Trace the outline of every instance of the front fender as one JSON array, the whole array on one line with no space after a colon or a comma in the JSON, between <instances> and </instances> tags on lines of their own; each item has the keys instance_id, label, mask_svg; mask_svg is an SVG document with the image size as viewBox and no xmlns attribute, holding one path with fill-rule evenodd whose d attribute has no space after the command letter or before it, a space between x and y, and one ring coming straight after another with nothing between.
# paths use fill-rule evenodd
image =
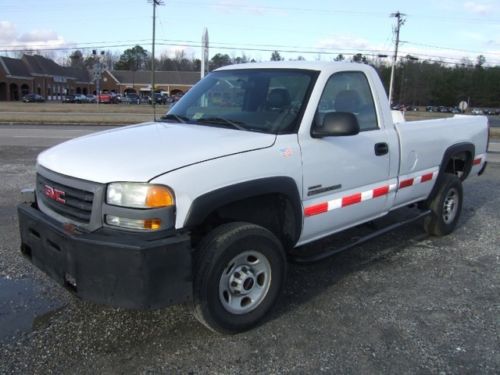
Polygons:
<instances>
[{"instance_id":1,"label":"front fender","mask_svg":"<svg viewBox=\"0 0 500 375\"><path fill-rule=\"evenodd\" d=\"M271 194L281 194L287 197L291 203L295 218L295 234L300 235L302 228L302 204L299 192L295 181L290 177L268 177L227 186L207 193L200 196L194 200L189 211L184 224L184 228L193 228L200 224L213 212L219 208L248 198Z\"/></svg>"}]
</instances>

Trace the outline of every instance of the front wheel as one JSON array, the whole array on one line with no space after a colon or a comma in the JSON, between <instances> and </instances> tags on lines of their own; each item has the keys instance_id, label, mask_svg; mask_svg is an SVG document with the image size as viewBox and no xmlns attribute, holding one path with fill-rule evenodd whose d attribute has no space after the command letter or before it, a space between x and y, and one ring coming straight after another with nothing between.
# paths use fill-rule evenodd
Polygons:
<instances>
[{"instance_id":1,"label":"front wheel","mask_svg":"<svg viewBox=\"0 0 500 375\"><path fill-rule=\"evenodd\" d=\"M438 236L443 236L452 232L455 228L458 222L461 213L463 198L463 190L461 180L455 175L448 173L444 175L440 186L438 192L432 200L429 205L431 212L430 216L426 217L424 224L424 228L428 234Z\"/></svg>"},{"instance_id":2,"label":"front wheel","mask_svg":"<svg viewBox=\"0 0 500 375\"><path fill-rule=\"evenodd\" d=\"M277 300L285 280L286 272L286 259L281 243L271 232L264 228L253 224L245 223L228 223L220 226L207 235L198 248L195 259L194 282L194 314L199 321L213 331L221 333L235 333L247 330L258 324L272 307Z\"/></svg>"}]
</instances>

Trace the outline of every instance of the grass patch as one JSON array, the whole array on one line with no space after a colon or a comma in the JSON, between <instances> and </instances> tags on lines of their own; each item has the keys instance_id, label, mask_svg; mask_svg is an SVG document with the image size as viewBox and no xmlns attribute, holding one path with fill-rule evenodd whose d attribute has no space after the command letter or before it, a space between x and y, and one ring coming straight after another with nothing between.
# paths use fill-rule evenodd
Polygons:
<instances>
[{"instance_id":1,"label":"grass patch","mask_svg":"<svg viewBox=\"0 0 500 375\"><path fill-rule=\"evenodd\" d=\"M490 128L490 137L493 138L500 138L500 128Z\"/></svg>"},{"instance_id":2,"label":"grass patch","mask_svg":"<svg viewBox=\"0 0 500 375\"><path fill-rule=\"evenodd\" d=\"M432 112L416 111L405 112L405 117L406 121L411 121L426 120L442 118L449 118L453 116L453 114L447 113Z\"/></svg>"},{"instance_id":3,"label":"grass patch","mask_svg":"<svg viewBox=\"0 0 500 375\"><path fill-rule=\"evenodd\" d=\"M136 114L153 114L153 109L151 105L145 104L92 104L88 103L84 104L65 104L58 102L36 103L8 102L0 102L0 113L9 112L44 113L100 113L105 114L109 113ZM167 107L164 105L156 105L157 112L165 112Z\"/></svg>"},{"instance_id":4,"label":"grass patch","mask_svg":"<svg viewBox=\"0 0 500 375\"><path fill-rule=\"evenodd\" d=\"M130 124L153 120L153 109L151 105L143 104L138 105L132 104L67 104L50 102L42 103L0 102L0 123L55 124ZM167 111L168 107L164 105L157 105L156 110L157 118Z\"/></svg>"},{"instance_id":5,"label":"grass patch","mask_svg":"<svg viewBox=\"0 0 500 375\"><path fill-rule=\"evenodd\" d=\"M110 125L131 124L150 121L153 121L153 109L151 105L143 104L65 104L58 102L34 103L10 102L0 102L0 123L52 124L95 124ZM412 121L451 117L453 114L419 111L406 112L405 117L407 121ZM163 105L157 105L156 110L157 118L168 111L169 106ZM490 136L496 138L500 138L500 128L490 128Z\"/></svg>"}]
</instances>

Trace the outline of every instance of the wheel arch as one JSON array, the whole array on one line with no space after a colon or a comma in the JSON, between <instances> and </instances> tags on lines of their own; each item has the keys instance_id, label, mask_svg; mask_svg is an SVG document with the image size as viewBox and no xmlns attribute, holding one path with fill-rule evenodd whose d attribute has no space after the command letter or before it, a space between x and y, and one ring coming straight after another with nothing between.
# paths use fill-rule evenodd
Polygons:
<instances>
[{"instance_id":1,"label":"wheel arch","mask_svg":"<svg viewBox=\"0 0 500 375\"><path fill-rule=\"evenodd\" d=\"M435 197L439 190L440 185L442 184L445 173L449 173L458 174L455 172L461 172L460 178L462 182L467 178L472 168L474 156L475 156L475 147L473 143L467 142L463 142L451 146L447 148L443 155L442 161L440 165L438 176L433 188L428 198L427 202L429 202Z\"/></svg>"},{"instance_id":2,"label":"wheel arch","mask_svg":"<svg viewBox=\"0 0 500 375\"><path fill-rule=\"evenodd\" d=\"M300 195L295 180L290 177L268 177L227 186L204 194L194 200L184 221L184 227L195 231L207 224L217 216L224 216L227 221L246 221L263 226L275 233L283 242L284 247L293 246L299 239L302 229L302 205ZM277 234L278 227L271 225L274 218L268 217L277 212L272 210L279 210L280 215L283 226L283 232Z\"/></svg>"}]
</instances>

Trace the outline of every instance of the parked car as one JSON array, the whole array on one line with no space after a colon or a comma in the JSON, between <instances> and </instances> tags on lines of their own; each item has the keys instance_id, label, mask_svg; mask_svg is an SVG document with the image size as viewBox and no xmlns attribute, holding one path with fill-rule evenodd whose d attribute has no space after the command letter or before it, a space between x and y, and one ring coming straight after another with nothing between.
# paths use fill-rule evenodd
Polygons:
<instances>
[{"instance_id":1,"label":"parked car","mask_svg":"<svg viewBox=\"0 0 500 375\"><path fill-rule=\"evenodd\" d=\"M96 103L97 101L97 97L94 95L92 94L86 95L87 98L87 102L90 103Z\"/></svg>"},{"instance_id":2,"label":"parked car","mask_svg":"<svg viewBox=\"0 0 500 375\"><path fill-rule=\"evenodd\" d=\"M482 115L484 114L483 110L482 110L478 108L473 108L475 109L472 109L471 113L474 115Z\"/></svg>"},{"instance_id":3,"label":"parked car","mask_svg":"<svg viewBox=\"0 0 500 375\"><path fill-rule=\"evenodd\" d=\"M122 96L120 94L112 93L111 94L111 98L110 102L113 104L118 104L122 102Z\"/></svg>"},{"instance_id":4,"label":"parked car","mask_svg":"<svg viewBox=\"0 0 500 375\"><path fill-rule=\"evenodd\" d=\"M74 102L77 103L81 104L82 103L87 103L89 102L88 97L82 94L76 94L74 97Z\"/></svg>"},{"instance_id":5,"label":"parked car","mask_svg":"<svg viewBox=\"0 0 500 375\"><path fill-rule=\"evenodd\" d=\"M487 165L488 122L486 117L458 116L448 119L394 122L383 86L376 71L366 64L283 62L278 64L256 63L243 68L239 65L219 68L201 81L162 118L163 123L154 122L98 133L63 143L41 153L37 159L37 184L18 207L22 252L33 264L81 299L128 308L161 308L174 303L189 302L197 319L211 329L225 334L251 329L266 317L285 286L288 258L298 263L318 262L349 247L319 246L316 251L303 245L383 216L402 207L413 205L413 216L400 222L400 226L420 219L429 235L443 236L453 232L459 222L463 200L462 180L482 173ZM239 89L248 100L224 106L207 101L202 109L200 103L229 81L247 83ZM352 241L351 246L362 244L398 226L391 223ZM316 100L334 103L332 108L322 109ZM297 93L292 103L289 92Z\"/></svg>"},{"instance_id":6,"label":"parked car","mask_svg":"<svg viewBox=\"0 0 500 375\"><path fill-rule=\"evenodd\" d=\"M167 102L167 98L166 96L161 94L162 93L155 93L154 96L156 105L157 104L166 104ZM152 98L150 97L148 97L148 103L151 104L152 104Z\"/></svg>"},{"instance_id":7,"label":"parked car","mask_svg":"<svg viewBox=\"0 0 500 375\"><path fill-rule=\"evenodd\" d=\"M138 94L132 93L128 93L130 94L126 94L122 99L122 100L124 103L133 104L139 104L140 102L140 98Z\"/></svg>"},{"instance_id":8,"label":"parked car","mask_svg":"<svg viewBox=\"0 0 500 375\"><path fill-rule=\"evenodd\" d=\"M43 96L36 94L28 94L22 97L22 101L25 103L39 102L45 102L45 98Z\"/></svg>"},{"instance_id":9,"label":"parked car","mask_svg":"<svg viewBox=\"0 0 500 375\"><path fill-rule=\"evenodd\" d=\"M175 103L180 100L183 96L185 94L181 93L179 93L169 96L167 96L166 101L166 103Z\"/></svg>"},{"instance_id":10,"label":"parked car","mask_svg":"<svg viewBox=\"0 0 500 375\"><path fill-rule=\"evenodd\" d=\"M108 104L112 103L112 95L109 93L102 93L97 96L99 103Z\"/></svg>"},{"instance_id":11,"label":"parked car","mask_svg":"<svg viewBox=\"0 0 500 375\"><path fill-rule=\"evenodd\" d=\"M65 95L62 100L62 103L75 103L75 95L69 94L70 95Z\"/></svg>"}]
</instances>

